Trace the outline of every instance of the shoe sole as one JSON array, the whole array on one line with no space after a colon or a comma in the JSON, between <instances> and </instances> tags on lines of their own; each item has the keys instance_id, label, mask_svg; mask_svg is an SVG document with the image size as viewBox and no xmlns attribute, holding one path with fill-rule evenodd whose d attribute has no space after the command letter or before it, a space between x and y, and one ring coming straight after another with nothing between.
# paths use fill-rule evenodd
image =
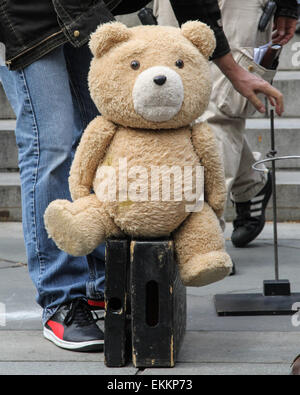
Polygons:
<instances>
[{"instance_id":1,"label":"shoe sole","mask_svg":"<svg viewBox=\"0 0 300 395\"><path fill-rule=\"evenodd\" d=\"M59 338L51 331L46 328L44 328L43 333L44 337L48 340L52 342L57 346L61 348L73 351L79 351L83 352L92 351L96 351L100 352L103 351L104 343L104 339L102 340L97 340L81 342L71 342L65 341Z\"/></svg>"},{"instance_id":2,"label":"shoe sole","mask_svg":"<svg viewBox=\"0 0 300 395\"><path fill-rule=\"evenodd\" d=\"M251 242L257 238L257 237L262 231L265 225L266 219L265 221L265 217L263 221L257 230L256 231L256 232L251 235L248 239L243 241L243 243L237 243L232 240L233 245L238 248L242 248L245 247Z\"/></svg>"}]
</instances>

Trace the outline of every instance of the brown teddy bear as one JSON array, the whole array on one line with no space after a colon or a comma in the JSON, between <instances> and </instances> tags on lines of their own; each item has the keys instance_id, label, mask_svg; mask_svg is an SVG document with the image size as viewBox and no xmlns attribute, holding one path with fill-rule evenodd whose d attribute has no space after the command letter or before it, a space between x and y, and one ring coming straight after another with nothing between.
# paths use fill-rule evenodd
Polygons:
<instances>
[{"instance_id":1,"label":"brown teddy bear","mask_svg":"<svg viewBox=\"0 0 300 395\"><path fill-rule=\"evenodd\" d=\"M102 116L95 118L86 129L77 150L70 172L69 185L73 202L58 200L51 203L45 213L45 224L49 235L61 249L74 256L87 255L107 238L128 235L134 238L155 238L173 235L177 258L183 283L190 286L201 286L220 280L229 274L232 266L231 259L224 249L224 241L218 218L222 214L226 197L224 174L214 135L207 124L198 123L191 125L207 108L211 91L211 81L208 60L215 48L215 38L210 28L201 22L186 22L181 28L157 26L142 26L129 28L118 22L101 25L91 37L90 46L93 56L89 74L89 84L91 95ZM204 173L203 189L196 186ZM169 177L169 186L163 181ZM205 200L201 206L201 194ZM199 172L200 165L203 172Z\"/></svg>"}]
</instances>

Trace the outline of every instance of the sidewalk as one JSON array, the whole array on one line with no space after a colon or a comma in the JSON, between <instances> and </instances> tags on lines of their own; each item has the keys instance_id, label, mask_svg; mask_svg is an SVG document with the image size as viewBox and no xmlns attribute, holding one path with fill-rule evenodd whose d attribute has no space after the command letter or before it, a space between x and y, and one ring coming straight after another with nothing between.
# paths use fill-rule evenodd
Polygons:
<instances>
[{"instance_id":1,"label":"sidewalk","mask_svg":"<svg viewBox=\"0 0 300 395\"><path fill-rule=\"evenodd\" d=\"M171 374L175 375L202 374L288 374L291 361L300 351L300 328L293 327L290 316L234 317L218 317L215 312L213 302L213 295L217 293L239 292L261 292L263 279L272 279L274 275L273 262L272 225L268 224L260 237L246 249L236 249L232 247L231 242L227 240L227 248L237 266L237 274L218 283L201 288L188 288L188 308L187 331L178 362L174 369L149 369L141 370L135 369L132 365L121 369L110 369L105 367L103 354L75 353L60 349L42 337L40 317L42 311L35 302L35 292L27 271L21 224L17 223L0 223L0 304L6 305L6 326L0 326L0 374L90 374L100 375L107 374L144 375ZM292 292L300 292L300 224L292 223L279 224L278 232L279 240L280 278L291 280ZM226 238L230 237L232 225L227 225Z\"/></svg>"}]
</instances>

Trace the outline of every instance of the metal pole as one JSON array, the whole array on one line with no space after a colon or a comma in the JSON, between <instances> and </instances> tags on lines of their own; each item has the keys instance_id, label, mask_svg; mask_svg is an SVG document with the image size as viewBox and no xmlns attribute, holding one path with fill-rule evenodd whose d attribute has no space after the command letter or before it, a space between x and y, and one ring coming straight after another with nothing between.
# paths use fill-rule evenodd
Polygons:
<instances>
[{"instance_id":1,"label":"metal pole","mask_svg":"<svg viewBox=\"0 0 300 395\"><path fill-rule=\"evenodd\" d=\"M273 201L273 224L274 246L275 269L275 281L279 280L279 268L278 249L278 245L277 222L277 207L276 184L276 161L274 160L272 162L272 179ZM275 158L276 154L275 147L275 142L274 119L274 112L273 108L270 112L271 120L271 155Z\"/></svg>"}]
</instances>

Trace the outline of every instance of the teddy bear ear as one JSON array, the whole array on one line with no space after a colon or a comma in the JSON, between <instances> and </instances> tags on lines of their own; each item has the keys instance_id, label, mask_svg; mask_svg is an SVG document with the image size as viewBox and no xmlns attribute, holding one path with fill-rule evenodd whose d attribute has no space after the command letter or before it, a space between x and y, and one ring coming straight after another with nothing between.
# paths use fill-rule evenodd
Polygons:
<instances>
[{"instance_id":1,"label":"teddy bear ear","mask_svg":"<svg viewBox=\"0 0 300 395\"><path fill-rule=\"evenodd\" d=\"M214 33L210 27L203 23L199 21L189 21L182 25L181 29L183 36L190 40L199 50L207 59L212 55L216 47L216 41Z\"/></svg>"},{"instance_id":2,"label":"teddy bear ear","mask_svg":"<svg viewBox=\"0 0 300 395\"><path fill-rule=\"evenodd\" d=\"M99 26L95 32L91 34L89 45L90 49L92 53L95 57L99 57L106 53L113 47L119 43L129 40L130 36L130 29L125 25L119 22L114 22L110 23L107 23Z\"/></svg>"}]
</instances>

